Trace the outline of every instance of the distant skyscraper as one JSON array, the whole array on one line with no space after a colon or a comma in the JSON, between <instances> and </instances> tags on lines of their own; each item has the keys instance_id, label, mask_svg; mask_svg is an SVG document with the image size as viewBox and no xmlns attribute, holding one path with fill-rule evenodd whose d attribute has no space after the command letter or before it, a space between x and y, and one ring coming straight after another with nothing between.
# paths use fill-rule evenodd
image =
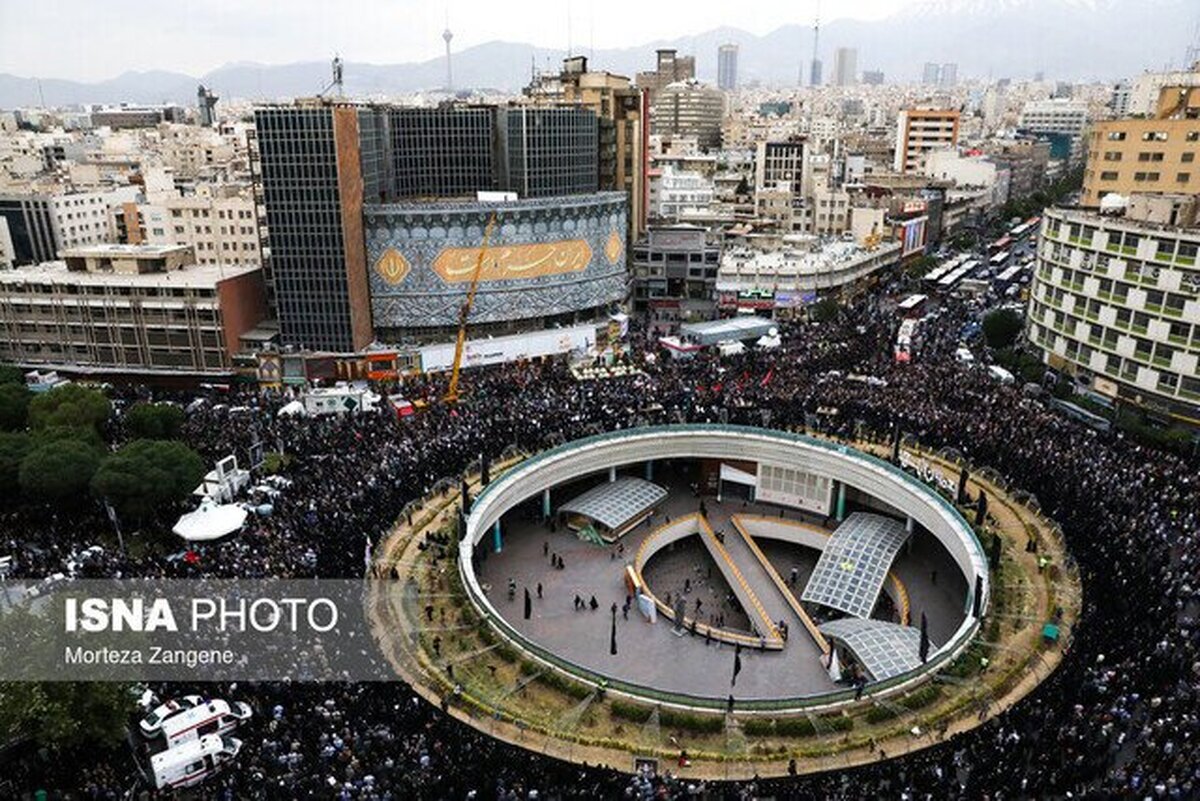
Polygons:
<instances>
[{"instance_id":1,"label":"distant skyscraper","mask_svg":"<svg viewBox=\"0 0 1200 801\"><path fill-rule=\"evenodd\" d=\"M209 89L200 84L197 91L199 118L200 125L211 128L215 120L215 107L219 97Z\"/></svg>"},{"instance_id":2,"label":"distant skyscraper","mask_svg":"<svg viewBox=\"0 0 1200 801\"><path fill-rule=\"evenodd\" d=\"M862 74L862 82L866 85L878 86L884 84L884 73L879 70L864 70Z\"/></svg>"},{"instance_id":3,"label":"distant skyscraper","mask_svg":"<svg viewBox=\"0 0 1200 801\"><path fill-rule=\"evenodd\" d=\"M938 64L926 62L924 66L921 81L923 85L938 85L940 74L940 68Z\"/></svg>"},{"instance_id":4,"label":"distant skyscraper","mask_svg":"<svg viewBox=\"0 0 1200 801\"><path fill-rule=\"evenodd\" d=\"M835 51L834 72L833 80L835 85L844 87L855 85L857 77L857 49L841 47Z\"/></svg>"},{"instance_id":5,"label":"distant skyscraper","mask_svg":"<svg viewBox=\"0 0 1200 801\"><path fill-rule=\"evenodd\" d=\"M734 90L737 85L737 72L738 46L734 44L726 44L720 46L718 50L718 87L723 90Z\"/></svg>"},{"instance_id":6,"label":"distant skyscraper","mask_svg":"<svg viewBox=\"0 0 1200 801\"><path fill-rule=\"evenodd\" d=\"M819 34L820 26L819 13L820 9L818 0L814 21L813 52L810 73L810 86L821 86L823 81L822 68L822 63L819 57Z\"/></svg>"},{"instance_id":7,"label":"distant skyscraper","mask_svg":"<svg viewBox=\"0 0 1200 801\"><path fill-rule=\"evenodd\" d=\"M941 88L952 88L956 86L957 82L957 63L946 63L941 66L938 84Z\"/></svg>"}]
</instances>

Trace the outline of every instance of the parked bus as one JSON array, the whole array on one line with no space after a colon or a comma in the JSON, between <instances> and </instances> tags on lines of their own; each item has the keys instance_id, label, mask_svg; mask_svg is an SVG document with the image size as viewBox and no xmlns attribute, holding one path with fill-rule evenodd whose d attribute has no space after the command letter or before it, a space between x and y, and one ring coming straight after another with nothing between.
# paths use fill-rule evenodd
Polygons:
<instances>
[{"instance_id":1,"label":"parked bus","mask_svg":"<svg viewBox=\"0 0 1200 801\"><path fill-rule=\"evenodd\" d=\"M1009 250L1013 244L1013 240L1011 236L1005 236L990 245L988 249L989 253L995 253Z\"/></svg>"},{"instance_id":2,"label":"parked bus","mask_svg":"<svg viewBox=\"0 0 1200 801\"><path fill-rule=\"evenodd\" d=\"M929 296L922 294L913 294L897 304L897 309L900 314L907 318L918 318L923 317Z\"/></svg>"},{"instance_id":3,"label":"parked bus","mask_svg":"<svg viewBox=\"0 0 1200 801\"><path fill-rule=\"evenodd\" d=\"M979 266L979 261L971 260L961 265L951 272L941 277L936 284L939 291L948 291L953 289L958 283L976 270Z\"/></svg>"},{"instance_id":4,"label":"parked bus","mask_svg":"<svg viewBox=\"0 0 1200 801\"><path fill-rule=\"evenodd\" d=\"M990 257L989 262L990 269L994 270L998 270L1005 267L1011 256L1011 251L1007 250L1003 250Z\"/></svg>"},{"instance_id":5,"label":"parked bus","mask_svg":"<svg viewBox=\"0 0 1200 801\"><path fill-rule=\"evenodd\" d=\"M917 331L920 321L916 319L905 319L900 325L894 350L894 358L897 364L912 362L916 345Z\"/></svg>"}]
</instances>

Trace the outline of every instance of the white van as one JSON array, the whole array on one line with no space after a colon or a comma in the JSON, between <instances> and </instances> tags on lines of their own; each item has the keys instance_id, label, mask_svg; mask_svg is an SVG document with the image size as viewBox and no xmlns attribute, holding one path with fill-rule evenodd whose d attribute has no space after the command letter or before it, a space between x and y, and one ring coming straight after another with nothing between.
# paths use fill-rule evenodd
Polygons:
<instances>
[{"instance_id":1,"label":"white van","mask_svg":"<svg viewBox=\"0 0 1200 801\"><path fill-rule=\"evenodd\" d=\"M955 353L955 357L958 362L966 364L970 364L974 363L974 357L970 350L964 347L959 347Z\"/></svg>"},{"instance_id":2,"label":"white van","mask_svg":"<svg viewBox=\"0 0 1200 801\"><path fill-rule=\"evenodd\" d=\"M235 738L218 736L214 734L165 750L151 757L151 767L156 788L183 788L195 785L214 773L222 766L236 758L242 746L242 741Z\"/></svg>"},{"instance_id":3,"label":"white van","mask_svg":"<svg viewBox=\"0 0 1200 801\"><path fill-rule=\"evenodd\" d=\"M161 730L168 748L212 735L223 735L231 732L252 716L251 708L244 702L234 702L232 705L224 700L216 699L173 714L162 720Z\"/></svg>"},{"instance_id":4,"label":"white van","mask_svg":"<svg viewBox=\"0 0 1200 801\"><path fill-rule=\"evenodd\" d=\"M991 376L1003 384L1013 384L1015 381L1015 377L1011 372L1004 368L997 365L990 365L987 370Z\"/></svg>"}]
</instances>

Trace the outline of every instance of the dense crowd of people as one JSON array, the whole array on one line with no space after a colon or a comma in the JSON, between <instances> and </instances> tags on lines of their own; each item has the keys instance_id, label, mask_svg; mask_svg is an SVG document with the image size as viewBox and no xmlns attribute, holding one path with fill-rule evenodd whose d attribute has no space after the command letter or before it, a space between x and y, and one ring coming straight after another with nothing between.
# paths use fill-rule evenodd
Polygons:
<instances>
[{"instance_id":1,"label":"dense crowd of people","mask_svg":"<svg viewBox=\"0 0 1200 801\"><path fill-rule=\"evenodd\" d=\"M974 464L992 466L1017 487L1033 492L1048 515L1061 523L1085 587L1082 615L1060 668L1014 708L976 729L910 755L843 772L724 785L660 776L632 776L608 768L562 763L501 744L419 699L403 684L259 684L237 688L257 713L236 766L207 781L199 794L213 798L455 799L756 797L953 799L1074 797L1193 798L1200 795L1200 477L1195 461L1139 445L1116 432L1101 433L1064 417L1039 399L951 358L972 309L953 303L922 325L922 350L914 364L894 365L891 348L898 320L882 293L842 311L835 321L784 327L782 347L772 351L677 360L637 343L625 355L640 371L628 377L578 382L560 359L464 372L462 401L452 406L438 402L446 383L441 375L405 381L406 397L429 402L421 412L398 421L391 411L318 417L279 416L285 396L249 393L190 404L183 438L210 462L233 452L245 461L251 442L289 454L292 485L239 535L193 552L126 557L109 548L81 568L94 576L335 577L362 575L364 546L377 542L408 504L446 477L455 478L484 453L495 457L511 444L528 451L606 430L643 424L697 422L820 428L843 436L900 429L926 446L955 448ZM5 512L4 535L17 577L40 578L95 541L93 532L110 524L99 509L68 519L31 509ZM52 765L24 776L24 790L44 786L82 798L114 798L132 783L132 768Z\"/></svg>"}]
</instances>

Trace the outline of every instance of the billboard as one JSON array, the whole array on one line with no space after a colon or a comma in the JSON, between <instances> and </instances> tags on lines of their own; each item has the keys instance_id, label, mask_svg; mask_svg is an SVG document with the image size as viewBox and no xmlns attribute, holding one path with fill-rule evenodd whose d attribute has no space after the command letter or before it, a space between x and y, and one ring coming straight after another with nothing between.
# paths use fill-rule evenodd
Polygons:
<instances>
[{"instance_id":1,"label":"billboard","mask_svg":"<svg viewBox=\"0 0 1200 801\"><path fill-rule=\"evenodd\" d=\"M581 325L568 328L546 330L517 335L467 341L464 348L462 367L469 367L499 364L539 357L585 351L594 346L596 341L596 331L593 325ZM455 343L443 343L423 347L419 349L421 370L425 372L436 372L452 369L455 349Z\"/></svg>"}]
</instances>

